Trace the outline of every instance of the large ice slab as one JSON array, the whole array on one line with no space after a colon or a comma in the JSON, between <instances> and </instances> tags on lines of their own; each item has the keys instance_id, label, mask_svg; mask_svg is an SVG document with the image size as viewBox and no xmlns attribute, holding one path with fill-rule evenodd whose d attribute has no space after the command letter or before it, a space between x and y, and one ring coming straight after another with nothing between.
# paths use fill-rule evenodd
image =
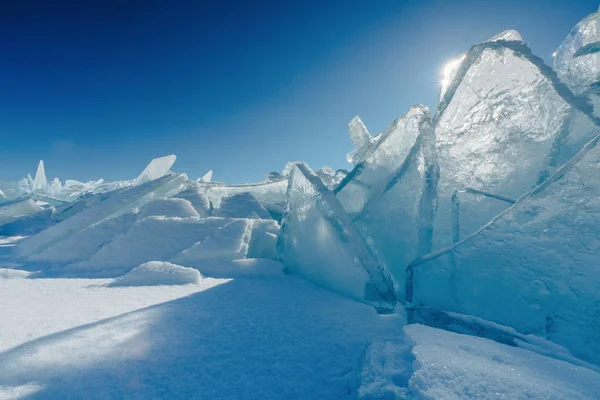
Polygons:
<instances>
[{"instance_id":1,"label":"large ice slab","mask_svg":"<svg viewBox=\"0 0 600 400\"><path fill-rule=\"evenodd\" d=\"M405 267L414 259L431 251L432 239L432 221L435 208L435 194L428 183L437 179L438 173L437 166L434 161L433 133L427 111L422 110L413 117L415 124L409 125L411 130L416 130L418 134L405 159L400 158L395 170L375 184L361 213L353 219L360 233L385 262L388 270L394 279L397 296L404 298ZM397 132L400 135L407 132ZM414 136L412 132L409 136Z\"/></svg>"},{"instance_id":2,"label":"large ice slab","mask_svg":"<svg viewBox=\"0 0 600 400\"><path fill-rule=\"evenodd\" d=\"M8 224L19 219L23 217L32 215L37 213L43 210L43 208L36 204L34 200L30 198L26 198L21 200L18 199L10 202L0 207L0 225Z\"/></svg>"},{"instance_id":3,"label":"large ice slab","mask_svg":"<svg viewBox=\"0 0 600 400\"><path fill-rule=\"evenodd\" d=\"M600 132L598 119L593 116L591 106L583 99L575 97L558 79L555 73L538 58L534 56L526 45L517 41L498 41L476 45L467 53L446 93L439 104L434 118L437 154L440 173L439 182L431 182L438 194L437 202L438 206L434 230L434 248L441 248L475 231L525 193L543 180L580 150L584 144Z\"/></svg>"},{"instance_id":4,"label":"large ice slab","mask_svg":"<svg viewBox=\"0 0 600 400\"><path fill-rule=\"evenodd\" d=\"M64 270L73 273L103 276L113 276L124 273L145 262L152 261L169 261L176 255L187 248L211 235L220 227L229 221L228 219L214 218L201 219L197 218L170 218L153 216L135 222L124 234L119 236L93 254L90 258L68 265Z\"/></svg>"},{"instance_id":5,"label":"large ice slab","mask_svg":"<svg viewBox=\"0 0 600 400\"><path fill-rule=\"evenodd\" d=\"M600 292L600 270L596 267L600 258L600 244L598 233L600 177L597 170L600 163L600 148L597 137L591 142L573 159L542 184L534 189L476 233L465 238L452 247L416 261L408 271L414 271L414 293L407 289L408 302L476 316L513 327L521 332L538 334L566 347L576 356L595 363L600 363L600 304L597 297Z\"/></svg>"},{"instance_id":6,"label":"large ice slab","mask_svg":"<svg viewBox=\"0 0 600 400\"><path fill-rule=\"evenodd\" d=\"M364 301L382 310L390 310L394 308L396 300L391 281L383 269L383 265L374 258L365 242L361 237L336 197L324 185L320 178L310 170L306 164L297 163L292 170L288 192L288 201L278 245L279 254L288 271L299 275L319 285L360 301Z\"/></svg>"},{"instance_id":7,"label":"large ice slab","mask_svg":"<svg viewBox=\"0 0 600 400\"><path fill-rule=\"evenodd\" d=\"M360 213L371 196L386 184L389 176L397 171L405 162L421 131L421 127L425 122L429 127L430 121L429 110L423 106L412 106L408 112L396 120L383 132L379 136L380 138L363 160L354 168L334 190L336 196L346 211L353 216Z\"/></svg>"},{"instance_id":8,"label":"large ice slab","mask_svg":"<svg viewBox=\"0 0 600 400\"><path fill-rule=\"evenodd\" d=\"M22 242L17 248L17 253L20 257L25 258L40 252L61 241L87 228L104 220L117 217L128 212L134 208L138 208L157 197L162 197L171 190L177 190L188 178L184 175L171 174L135 187L122 189L100 197L90 207L86 208L58 224L53 226Z\"/></svg>"},{"instance_id":9,"label":"large ice slab","mask_svg":"<svg viewBox=\"0 0 600 400\"><path fill-rule=\"evenodd\" d=\"M554 54L554 68L557 72L561 80L569 86L574 93L579 94L584 94L600 83L600 10L588 16L582 20L574 27Z\"/></svg>"},{"instance_id":10,"label":"large ice slab","mask_svg":"<svg viewBox=\"0 0 600 400\"><path fill-rule=\"evenodd\" d=\"M172 166L176 160L176 155L170 155L164 157L153 159L136 179L134 184L139 185L162 177L168 174Z\"/></svg>"},{"instance_id":11,"label":"large ice slab","mask_svg":"<svg viewBox=\"0 0 600 400\"><path fill-rule=\"evenodd\" d=\"M440 92L440 101L444 98L446 92L450 85L453 81L467 54L468 53L464 53L447 62L442 69L441 73ZM484 42L512 41L523 42L523 39L519 32L514 30L506 30Z\"/></svg>"}]
</instances>

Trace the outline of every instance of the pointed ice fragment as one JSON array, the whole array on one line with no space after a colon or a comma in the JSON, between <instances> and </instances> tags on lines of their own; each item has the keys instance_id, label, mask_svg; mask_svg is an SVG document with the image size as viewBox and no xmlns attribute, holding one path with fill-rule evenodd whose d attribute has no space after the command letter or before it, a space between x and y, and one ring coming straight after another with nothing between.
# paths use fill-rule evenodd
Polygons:
<instances>
[{"instance_id":1,"label":"pointed ice fragment","mask_svg":"<svg viewBox=\"0 0 600 400\"><path fill-rule=\"evenodd\" d=\"M414 273L414 297L406 299L414 304L472 315L512 327L523 333L540 332L550 340L566 347L576 356L596 364L600 363L600 303L597 298L600 291L600 271L597 267L600 254L598 235L600 176L598 169L600 162L600 137L596 137L576 156L540 185L523 196L513 205L476 232L451 247L418 260L410 268Z\"/></svg>"},{"instance_id":2,"label":"pointed ice fragment","mask_svg":"<svg viewBox=\"0 0 600 400\"><path fill-rule=\"evenodd\" d=\"M389 176L404 164L421 131L421 125L425 122L429 124L429 110L423 106L413 106L407 113L393 122L384 132L379 135L379 140L372 148L362 163L358 164L335 189L336 196L347 212L351 215L355 215L361 212L367 200L377 189L377 185L382 185L386 183Z\"/></svg>"},{"instance_id":3,"label":"pointed ice fragment","mask_svg":"<svg viewBox=\"0 0 600 400\"><path fill-rule=\"evenodd\" d=\"M144 170L136 179L134 184L139 185L162 177L168 174L172 166L176 160L176 155L170 155L163 157L154 159L148 164Z\"/></svg>"},{"instance_id":4,"label":"pointed ice fragment","mask_svg":"<svg viewBox=\"0 0 600 400\"><path fill-rule=\"evenodd\" d=\"M33 191L37 191L42 192L46 191L47 183L47 179L45 173L44 165L43 160L40 160L39 163L33 184Z\"/></svg>"},{"instance_id":5,"label":"pointed ice fragment","mask_svg":"<svg viewBox=\"0 0 600 400\"><path fill-rule=\"evenodd\" d=\"M473 232L511 204L517 198L543 180L580 150L586 142L600 132L600 121L593 116L591 106L585 101L574 96L557 78L554 72L532 53L526 45L516 41L498 41L476 45L466 54L461 66L437 108L434 122L437 154L440 174L439 182L431 181L433 191L437 191L437 213L435 221L434 249L450 245L456 240Z\"/></svg>"},{"instance_id":6,"label":"pointed ice fragment","mask_svg":"<svg viewBox=\"0 0 600 400\"><path fill-rule=\"evenodd\" d=\"M278 245L279 254L288 271L295 273L319 285L354 299L368 303L381 310L393 310L396 302L392 284L381 263L374 258L365 242L360 236L343 208L332 192L327 189L319 178L303 163L297 163L292 170L288 191L288 201Z\"/></svg>"},{"instance_id":7,"label":"pointed ice fragment","mask_svg":"<svg viewBox=\"0 0 600 400\"><path fill-rule=\"evenodd\" d=\"M356 115L349 123L349 129L350 137L355 146L355 147L347 156L348 163L357 164L362 161L375 142L375 139L370 134L360 118Z\"/></svg>"},{"instance_id":8,"label":"pointed ice fragment","mask_svg":"<svg viewBox=\"0 0 600 400\"><path fill-rule=\"evenodd\" d=\"M593 89L600 84L600 10L588 16L582 20L574 27L554 54L554 68L557 72L561 80L570 87L573 92L577 94L584 94Z\"/></svg>"},{"instance_id":9,"label":"pointed ice fragment","mask_svg":"<svg viewBox=\"0 0 600 400\"><path fill-rule=\"evenodd\" d=\"M213 172L214 171L210 170L208 172L197 180L199 182L207 183L211 182L213 174Z\"/></svg>"},{"instance_id":10,"label":"pointed ice fragment","mask_svg":"<svg viewBox=\"0 0 600 400\"><path fill-rule=\"evenodd\" d=\"M436 179L437 173L433 149L434 139L428 110L424 106L412 107L410 111L393 124L396 129L389 129L390 134L382 137L377 147L372 154L371 162L366 161L360 165L348 176L353 178L343 182L337 196L342 199L348 207L355 207L359 213L354 217L354 222L362 236L384 261L394 280L397 296L404 297L405 266L417 257L431 251L431 225L435 202L434 193L427 189L427 180Z\"/></svg>"}]
</instances>

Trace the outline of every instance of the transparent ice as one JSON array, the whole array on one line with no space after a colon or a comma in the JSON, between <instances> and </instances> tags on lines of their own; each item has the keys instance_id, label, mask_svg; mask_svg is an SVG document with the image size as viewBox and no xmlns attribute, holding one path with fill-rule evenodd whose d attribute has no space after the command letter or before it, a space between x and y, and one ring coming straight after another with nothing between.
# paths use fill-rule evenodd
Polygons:
<instances>
[{"instance_id":1,"label":"transparent ice","mask_svg":"<svg viewBox=\"0 0 600 400\"><path fill-rule=\"evenodd\" d=\"M382 310L390 310L394 309L395 297L392 283L380 264L373 256L366 243L360 236L338 200L324 185L320 178L303 163L297 163L292 170L288 192L288 201L278 245L279 254L288 271L304 277L319 285L358 300L367 302Z\"/></svg>"},{"instance_id":2,"label":"transparent ice","mask_svg":"<svg viewBox=\"0 0 600 400\"><path fill-rule=\"evenodd\" d=\"M139 185L162 177L168 174L172 166L176 160L176 155L170 155L164 157L153 159L136 179L135 181L135 185Z\"/></svg>"}]
</instances>

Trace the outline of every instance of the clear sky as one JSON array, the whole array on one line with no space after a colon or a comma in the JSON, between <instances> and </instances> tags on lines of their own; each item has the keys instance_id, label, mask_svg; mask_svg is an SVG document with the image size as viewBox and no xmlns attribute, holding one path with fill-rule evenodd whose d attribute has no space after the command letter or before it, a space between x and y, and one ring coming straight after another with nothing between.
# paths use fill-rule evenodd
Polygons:
<instances>
[{"instance_id":1,"label":"clear sky","mask_svg":"<svg viewBox=\"0 0 600 400\"><path fill-rule=\"evenodd\" d=\"M358 114L374 135L416 103L434 108L438 94L439 73L445 61L505 29L518 29L535 53L551 64L551 55L572 27L582 18L598 9L598 0L507 0L403 1L399 0L243 1L91 1L56 1L2 0L0 6L0 179L16 179L35 172L38 159L45 159L47 178L90 180L102 177L108 180L133 179L152 158L173 153L179 157L174 169L195 179L213 168L215 180L238 183L262 180L268 171L281 171L287 161L305 160L312 167L350 168L344 156L352 147L347 131L347 122Z\"/></svg>"}]
</instances>

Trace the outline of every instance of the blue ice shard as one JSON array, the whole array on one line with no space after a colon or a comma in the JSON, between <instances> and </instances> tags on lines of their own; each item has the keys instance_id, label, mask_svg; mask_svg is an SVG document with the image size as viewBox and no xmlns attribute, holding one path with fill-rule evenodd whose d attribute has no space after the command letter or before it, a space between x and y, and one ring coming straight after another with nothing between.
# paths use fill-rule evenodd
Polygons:
<instances>
[{"instance_id":1,"label":"blue ice shard","mask_svg":"<svg viewBox=\"0 0 600 400\"><path fill-rule=\"evenodd\" d=\"M398 297L403 298L405 267L414 259L431 251L431 230L433 213L435 208L435 192L429 191L428 180L437 180L437 173L433 143L434 139L429 111L424 106L413 106L406 114L395 121L383 134L375 147L364 162L356 166L336 190L336 196L349 213L354 216L353 221L359 232L386 266L393 278Z\"/></svg>"},{"instance_id":2,"label":"blue ice shard","mask_svg":"<svg viewBox=\"0 0 600 400\"><path fill-rule=\"evenodd\" d=\"M437 193L437 212L434 228L434 249L442 248L475 231L514 202L519 197L544 180L572 157L592 138L600 132L598 118L594 117L592 108L587 100L576 97L540 59L532 54L529 48L520 41L501 41L477 44L466 54L439 104L434 118L435 144L440 174L438 182L431 182Z\"/></svg>"},{"instance_id":3,"label":"blue ice shard","mask_svg":"<svg viewBox=\"0 0 600 400\"><path fill-rule=\"evenodd\" d=\"M301 276L319 285L349 297L372 305L380 311L390 311L394 309L396 301L392 283L381 262L376 260L367 244L359 234L349 217L333 193L327 189L319 177L304 163L297 163L292 170L288 190L288 203L278 244L278 251L287 271Z\"/></svg>"},{"instance_id":4,"label":"blue ice shard","mask_svg":"<svg viewBox=\"0 0 600 400\"><path fill-rule=\"evenodd\" d=\"M554 54L554 68L563 82L568 85L573 92L577 94L585 94L598 88L600 84L600 10L588 16L581 20L571 31Z\"/></svg>"},{"instance_id":5,"label":"blue ice shard","mask_svg":"<svg viewBox=\"0 0 600 400\"><path fill-rule=\"evenodd\" d=\"M597 266L600 255L599 227L600 211L598 196L600 189L600 149L598 136L585 146L583 150L541 184L519 198L515 203L476 232L447 249L434 253L414 262L408 269L409 280L407 290L409 303L472 315L516 328L520 332L541 335L568 348L576 356L594 363L600 363L600 271Z\"/></svg>"}]
</instances>

